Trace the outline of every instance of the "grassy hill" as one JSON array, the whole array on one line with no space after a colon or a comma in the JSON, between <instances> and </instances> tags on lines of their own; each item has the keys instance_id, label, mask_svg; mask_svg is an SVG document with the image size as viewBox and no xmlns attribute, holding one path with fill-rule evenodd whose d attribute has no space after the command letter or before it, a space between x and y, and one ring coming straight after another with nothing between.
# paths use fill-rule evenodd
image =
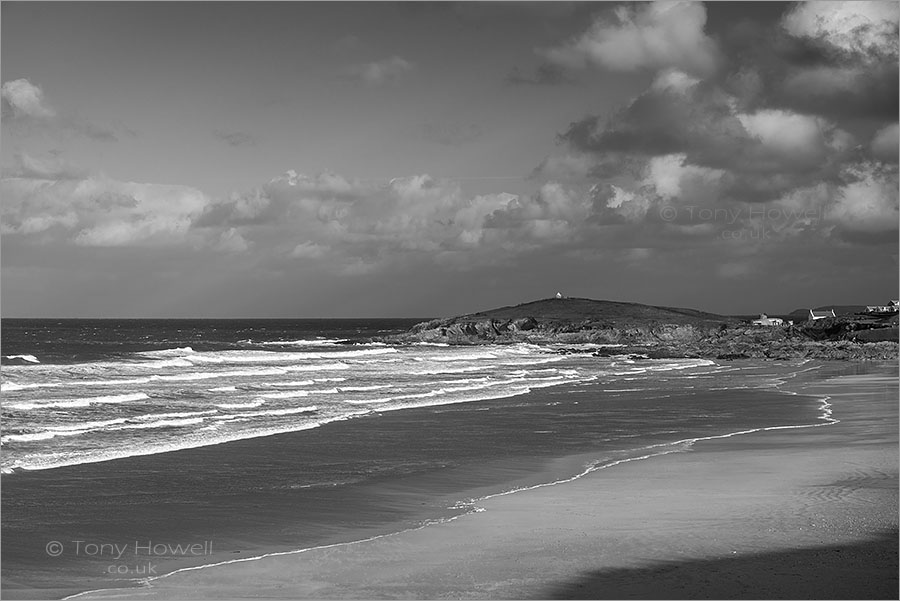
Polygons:
<instances>
[{"instance_id":1,"label":"grassy hill","mask_svg":"<svg viewBox=\"0 0 900 601\"><path fill-rule=\"evenodd\" d=\"M649 322L655 322L684 325L715 326L724 323L732 324L737 322L736 318L698 311L693 309L653 306L635 303L579 298L550 298L466 315L455 319L485 320L490 319L504 321L530 317L542 323L551 324L590 322L606 322L615 327L624 327L645 325Z\"/></svg>"}]
</instances>

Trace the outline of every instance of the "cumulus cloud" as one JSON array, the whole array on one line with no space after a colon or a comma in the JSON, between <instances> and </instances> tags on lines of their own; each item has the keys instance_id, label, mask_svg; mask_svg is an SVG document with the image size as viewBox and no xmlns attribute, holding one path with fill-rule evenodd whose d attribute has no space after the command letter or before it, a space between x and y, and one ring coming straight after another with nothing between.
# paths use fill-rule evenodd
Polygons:
<instances>
[{"instance_id":1,"label":"cumulus cloud","mask_svg":"<svg viewBox=\"0 0 900 601\"><path fill-rule=\"evenodd\" d=\"M897 2L855 0L851 2L843 2L828 0L814 0L799 3L785 14L781 24L791 35L822 41L844 52L859 55L864 57L879 56L898 57L898 21L900 21L900 6Z\"/></svg>"},{"instance_id":2,"label":"cumulus cloud","mask_svg":"<svg viewBox=\"0 0 900 601\"><path fill-rule=\"evenodd\" d=\"M415 68L415 65L411 62L398 56L394 56L378 61L355 65L349 69L350 75L358 79L367 85L378 86L390 83L395 82Z\"/></svg>"},{"instance_id":3,"label":"cumulus cloud","mask_svg":"<svg viewBox=\"0 0 900 601\"><path fill-rule=\"evenodd\" d=\"M641 33L669 26L652 17L649 5L636 9L617 8L614 22L601 18L586 35L556 49L558 62L574 67L579 59L611 68L644 67L658 69L649 86L616 111L579 118L558 136L565 152L546 159L534 170L533 177L583 182L592 205L585 222L595 225L607 241L628 238L631 244L650 249L678 239L689 245L709 244L723 251L723 261L737 258L727 243L739 238L760 253L775 248L811 248L831 244L877 244L895 242L898 227L897 170L897 5L885 3L812 3L794 5L777 23L735 26L723 39L718 72L685 68L684 62L656 60L643 49L634 53L635 63L610 63L617 55L600 53L617 35L636 45ZM729 275L744 273L748 257L728 262ZM694 10L695 33L703 31L696 6ZM583 229L571 228L586 241L594 240ZM875 134L860 123L876 123ZM690 9L681 17L689 22Z\"/></svg>"},{"instance_id":4,"label":"cumulus cloud","mask_svg":"<svg viewBox=\"0 0 900 601\"><path fill-rule=\"evenodd\" d=\"M503 193L467 196L456 182L435 179L426 174L400 177L381 183L363 182L329 172L309 176L290 171L252 191L210 204L193 220L193 228L208 237L233 228L246 239L256 241L255 252L266 252L283 261L323 262L335 271L347 275L358 275L415 263L436 264L449 269L469 269L474 265L503 262L535 249L571 245L586 224L591 212L591 199L554 181L543 184L534 195L525 196Z\"/></svg>"},{"instance_id":5,"label":"cumulus cloud","mask_svg":"<svg viewBox=\"0 0 900 601\"><path fill-rule=\"evenodd\" d=\"M48 119L56 116L56 111L50 107L44 97L42 89L25 79L19 79L3 82L0 92L2 96L4 118L33 119Z\"/></svg>"},{"instance_id":6,"label":"cumulus cloud","mask_svg":"<svg viewBox=\"0 0 900 601\"><path fill-rule=\"evenodd\" d=\"M328 247L308 241L302 242L304 243L299 244L291 251L290 256L293 258L319 258L325 255Z\"/></svg>"},{"instance_id":7,"label":"cumulus cloud","mask_svg":"<svg viewBox=\"0 0 900 601\"><path fill-rule=\"evenodd\" d=\"M97 174L79 178L55 179L37 177L40 173L32 172L30 177L5 177L0 183L3 194L2 221L4 233L26 235L42 234L42 240L88 246L163 245L186 242L192 220L208 202L208 197L190 187L114 181Z\"/></svg>"},{"instance_id":8,"label":"cumulus cloud","mask_svg":"<svg viewBox=\"0 0 900 601\"><path fill-rule=\"evenodd\" d=\"M884 162L898 163L898 147L900 147L900 128L896 122L885 126L876 133L872 141L870 146L872 154L875 158Z\"/></svg>"},{"instance_id":9,"label":"cumulus cloud","mask_svg":"<svg viewBox=\"0 0 900 601\"><path fill-rule=\"evenodd\" d=\"M896 118L898 102L898 22L900 11L896 2L824 2L812 1L798 4L784 15L781 25L787 36L773 46L782 62L769 69L772 101L790 106L800 110L831 116L875 117Z\"/></svg>"},{"instance_id":10,"label":"cumulus cloud","mask_svg":"<svg viewBox=\"0 0 900 601\"><path fill-rule=\"evenodd\" d=\"M560 137L574 155L592 158L596 163L591 173L600 176L631 169L659 156L682 154L689 165L726 171L728 184L721 192L745 200L763 201L772 200L795 188L807 185L814 180L836 178L840 164L855 152L856 141L852 135L825 118L782 109L767 109L744 112L738 99L715 83L699 81L678 72L666 72L657 77L648 89L619 111L608 117L590 116L574 123Z\"/></svg>"},{"instance_id":11,"label":"cumulus cloud","mask_svg":"<svg viewBox=\"0 0 900 601\"><path fill-rule=\"evenodd\" d=\"M547 60L558 65L574 69L592 65L616 71L653 70L674 68L701 76L708 75L715 71L718 61L718 50L716 44L704 31L706 20L706 9L702 3L658 1L633 5L618 5L600 15L586 32L562 45L539 51Z\"/></svg>"},{"instance_id":12,"label":"cumulus cloud","mask_svg":"<svg viewBox=\"0 0 900 601\"><path fill-rule=\"evenodd\" d=\"M629 185L595 184L591 190L594 204L591 220L604 225L622 227L640 244L655 236L702 237L708 244L738 239L775 244L802 239L805 244L817 239L820 245L831 239L869 244L895 241L898 230L898 179L896 170L868 162L852 163L842 167L835 182L819 182L791 189L765 203L744 201L728 192L735 182L729 171L695 166L687 163L684 153L654 157L647 162L641 177Z\"/></svg>"},{"instance_id":13,"label":"cumulus cloud","mask_svg":"<svg viewBox=\"0 0 900 601\"><path fill-rule=\"evenodd\" d=\"M879 242L889 241L896 242L900 212L898 205L898 180L896 170L889 170L871 163L862 163L845 168L844 175L848 181L838 189L834 199L828 208L828 219L835 225L837 234L844 238L861 242Z\"/></svg>"},{"instance_id":14,"label":"cumulus cloud","mask_svg":"<svg viewBox=\"0 0 900 601\"><path fill-rule=\"evenodd\" d=\"M214 245L216 249L228 252L241 253L246 251L251 247L252 243L242 236L237 228L228 228L221 232Z\"/></svg>"}]
</instances>

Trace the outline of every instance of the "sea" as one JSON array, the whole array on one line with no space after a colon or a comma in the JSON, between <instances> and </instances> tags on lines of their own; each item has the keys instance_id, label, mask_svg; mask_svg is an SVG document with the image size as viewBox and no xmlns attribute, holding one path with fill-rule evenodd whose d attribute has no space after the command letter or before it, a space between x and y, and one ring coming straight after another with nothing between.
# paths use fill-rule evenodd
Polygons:
<instances>
[{"instance_id":1,"label":"sea","mask_svg":"<svg viewBox=\"0 0 900 601\"><path fill-rule=\"evenodd\" d=\"M783 384L809 376L821 367L802 360L780 362L653 359L626 353L615 345L535 345L451 346L431 343L389 344L385 338L407 330L422 319L220 320L91 320L3 319L2 326L0 465L2 472L2 579L5 598L64 597L89 589L139 586L173 570L356 541L459 518L478 510L478 499L561 483L622 463L690 449L695 441L770 428L806 428L834 423L827 400L786 391Z\"/></svg>"}]
</instances>

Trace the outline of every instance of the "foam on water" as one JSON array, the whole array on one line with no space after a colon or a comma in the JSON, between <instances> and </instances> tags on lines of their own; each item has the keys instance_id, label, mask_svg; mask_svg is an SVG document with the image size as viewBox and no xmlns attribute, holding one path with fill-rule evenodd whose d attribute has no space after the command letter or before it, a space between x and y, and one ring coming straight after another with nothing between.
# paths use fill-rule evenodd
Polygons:
<instances>
[{"instance_id":1,"label":"foam on water","mask_svg":"<svg viewBox=\"0 0 900 601\"><path fill-rule=\"evenodd\" d=\"M0 392L9 392L36 388L49 387L58 387L62 384L56 383L35 383L19 384L11 381L7 381L0 384Z\"/></svg>"},{"instance_id":2,"label":"foam on water","mask_svg":"<svg viewBox=\"0 0 900 601\"><path fill-rule=\"evenodd\" d=\"M321 339L306 339L283 341L270 341L258 342L248 341L249 343L264 346L329 346L342 345L351 341L347 339L331 339L323 338Z\"/></svg>"},{"instance_id":3,"label":"foam on water","mask_svg":"<svg viewBox=\"0 0 900 601\"><path fill-rule=\"evenodd\" d=\"M305 397L312 393L308 390L294 390L292 391L288 391L262 394L258 395L262 398L271 399L281 399L296 398Z\"/></svg>"},{"instance_id":4,"label":"foam on water","mask_svg":"<svg viewBox=\"0 0 900 601\"><path fill-rule=\"evenodd\" d=\"M121 426L121 429L151 429L169 427L180 427L199 424L204 421L205 417L198 417L194 418L190 418L169 420L161 420L138 424L129 424Z\"/></svg>"},{"instance_id":5,"label":"foam on water","mask_svg":"<svg viewBox=\"0 0 900 601\"><path fill-rule=\"evenodd\" d=\"M6 355L5 358L10 359L20 359L27 362L32 363L39 364L40 362L34 355L26 354L22 354L20 355Z\"/></svg>"},{"instance_id":6,"label":"foam on water","mask_svg":"<svg viewBox=\"0 0 900 601\"><path fill-rule=\"evenodd\" d=\"M0 439L4 445L10 442L30 442L46 440L61 436L73 436L81 434L88 430L71 430L69 431L46 431L31 433L11 435L3 435Z\"/></svg>"},{"instance_id":7,"label":"foam on water","mask_svg":"<svg viewBox=\"0 0 900 601\"><path fill-rule=\"evenodd\" d=\"M343 386L338 389L342 392L356 392L376 390L390 388L393 386L391 385L370 385L368 386Z\"/></svg>"},{"instance_id":8,"label":"foam on water","mask_svg":"<svg viewBox=\"0 0 900 601\"><path fill-rule=\"evenodd\" d=\"M241 409L258 407L266 403L265 399L258 399L243 403L228 403L216 404L216 407L223 409Z\"/></svg>"},{"instance_id":9,"label":"foam on water","mask_svg":"<svg viewBox=\"0 0 900 601\"><path fill-rule=\"evenodd\" d=\"M69 399L55 400L40 400L32 402L16 403L11 403L8 407L13 409L28 410L50 408L69 408L86 407L97 404L116 404L131 401L143 400L150 398L147 394L141 393L126 394L94 397Z\"/></svg>"},{"instance_id":10,"label":"foam on water","mask_svg":"<svg viewBox=\"0 0 900 601\"><path fill-rule=\"evenodd\" d=\"M287 351L255 349L200 351L186 345L135 354L136 358L69 365L14 366L2 388L13 400L4 404L4 428L13 443L29 442L28 452L13 448L2 457L3 468L14 466L37 469L173 450L298 430L371 412L502 398L523 394L535 388L590 381L609 360L591 358L580 367L534 367L542 363L575 360L562 355L548 355L545 348L525 344L483 349L434 345L372 346L334 351L314 348L309 352L295 350L326 342L338 344L339 338L327 338L294 345ZM681 368L692 362L667 361L659 364L662 370ZM96 393L77 396L65 393L73 387ZM302 400L315 397L317 406L302 406ZM315 385L325 383L347 383L329 388ZM8 421L25 427L6 430ZM345 371L346 377L334 377L334 371Z\"/></svg>"},{"instance_id":11,"label":"foam on water","mask_svg":"<svg viewBox=\"0 0 900 601\"><path fill-rule=\"evenodd\" d=\"M234 414L234 417L238 417L242 418L249 417L274 416L279 416L316 412L319 408L316 406L308 406L304 407L297 407L280 409L276 409L254 412L245 412Z\"/></svg>"}]
</instances>

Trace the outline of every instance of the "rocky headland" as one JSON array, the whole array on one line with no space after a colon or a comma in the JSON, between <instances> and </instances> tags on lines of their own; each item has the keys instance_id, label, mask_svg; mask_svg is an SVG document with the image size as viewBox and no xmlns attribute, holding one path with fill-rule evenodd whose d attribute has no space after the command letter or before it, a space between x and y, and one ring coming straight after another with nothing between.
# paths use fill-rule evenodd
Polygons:
<instances>
[{"instance_id":1,"label":"rocky headland","mask_svg":"<svg viewBox=\"0 0 900 601\"><path fill-rule=\"evenodd\" d=\"M788 359L798 358L858 360L889 360L898 358L898 337L897 316L876 318L852 315L798 323L788 326L753 326L737 318L688 309L576 298L553 298L478 313L433 320L417 324L407 333L389 337L386 341L393 343L427 342L460 345L506 344L526 342L537 344L553 344L559 352L586 352L584 348L557 348L567 344L625 345L616 347L591 349L594 354L633 354L654 358L679 357L729 359L749 358Z\"/></svg>"}]
</instances>

